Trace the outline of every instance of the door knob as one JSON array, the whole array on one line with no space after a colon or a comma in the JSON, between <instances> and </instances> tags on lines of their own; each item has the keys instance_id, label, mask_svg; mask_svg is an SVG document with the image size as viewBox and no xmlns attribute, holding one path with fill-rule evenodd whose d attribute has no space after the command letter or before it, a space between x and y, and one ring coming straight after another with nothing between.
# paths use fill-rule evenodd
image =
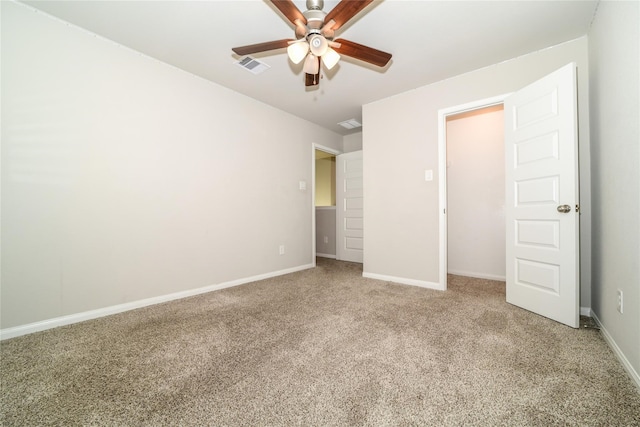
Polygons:
<instances>
[{"instance_id":1,"label":"door knob","mask_svg":"<svg viewBox=\"0 0 640 427\"><path fill-rule=\"evenodd\" d=\"M561 213L569 213L571 210L571 206L564 204L566 205L560 205L557 207L557 211Z\"/></svg>"}]
</instances>

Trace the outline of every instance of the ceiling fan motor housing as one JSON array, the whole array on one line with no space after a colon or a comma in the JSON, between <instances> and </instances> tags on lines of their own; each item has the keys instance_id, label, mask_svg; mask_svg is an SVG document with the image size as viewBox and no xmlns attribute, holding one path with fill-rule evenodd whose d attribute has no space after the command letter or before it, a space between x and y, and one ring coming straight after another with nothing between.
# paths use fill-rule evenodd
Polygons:
<instances>
[{"instance_id":1,"label":"ceiling fan motor housing","mask_svg":"<svg viewBox=\"0 0 640 427\"><path fill-rule=\"evenodd\" d=\"M307 27L310 29L320 29L323 25L326 14L322 9L324 5L324 0L307 0L307 9L303 14L303 15L307 21Z\"/></svg>"}]
</instances>

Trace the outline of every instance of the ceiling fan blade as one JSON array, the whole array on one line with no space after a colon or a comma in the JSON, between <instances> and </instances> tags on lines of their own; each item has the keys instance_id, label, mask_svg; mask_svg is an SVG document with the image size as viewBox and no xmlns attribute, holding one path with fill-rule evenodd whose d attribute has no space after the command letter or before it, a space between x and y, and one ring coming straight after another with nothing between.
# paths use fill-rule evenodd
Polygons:
<instances>
[{"instance_id":1,"label":"ceiling fan blade","mask_svg":"<svg viewBox=\"0 0 640 427\"><path fill-rule=\"evenodd\" d=\"M296 25L296 20L300 20L306 25L307 21L302 13L293 2L292 0L270 0L273 5L293 24Z\"/></svg>"},{"instance_id":2,"label":"ceiling fan blade","mask_svg":"<svg viewBox=\"0 0 640 427\"><path fill-rule=\"evenodd\" d=\"M321 33L324 37L328 39L332 39L334 36L335 31L333 29L335 22L334 20L330 20L326 21L321 29Z\"/></svg>"},{"instance_id":3,"label":"ceiling fan blade","mask_svg":"<svg viewBox=\"0 0 640 427\"><path fill-rule=\"evenodd\" d=\"M305 73L305 85L306 87L319 85L320 76L320 72L316 73L318 74L311 74ZM320 57L317 58L318 62L318 70L321 70L320 69Z\"/></svg>"},{"instance_id":4,"label":"ceiling fan blade","mask_svg":"<svg viewBox=\"0 0 640 427\"><path fill-rule=\"evenodd\" d=\"M296 26L295 30L295 34L297 38L304 38L307 32L307 29L303 22L299 19L296 19L294 25Z\"/></svg>"},{"instance_id":5,"label":"ceiling fan blade","mask_svg":"<svg viewBox=\"0 0 640 427\"><path fill-rule=\"evenodd\" d=\"M233 52L239 55L246 55L256 53L288 47L290 41L295 41L292 39L284 39L280 40L272 41L250 45L232 48Z\"/></svg>"},{"instance_id":6,"label":"ceiling fan blade","mask_svg":"<svg viewBox=\"0 0 640 427\"><path fill-rule=\"evenodd\" d=\"M369 63L381 67L385 67L392 57L391 54L344 39L336 39L335 42L340 43L340 47L333 47L339 54L349 56Z\"/></svg>"},{"instance_id":7,"label":"ceiling fan blade","mask_svg":"<svg viewBox=\"0 0 640 427\"><path fill-rule=\"evenodd\" d=\"M325 17L325 22L328 22L333 19L336 23L331 27L334 31L338 29L374 0L343 0L335 6Z\"/></svg>"}]
</instances>

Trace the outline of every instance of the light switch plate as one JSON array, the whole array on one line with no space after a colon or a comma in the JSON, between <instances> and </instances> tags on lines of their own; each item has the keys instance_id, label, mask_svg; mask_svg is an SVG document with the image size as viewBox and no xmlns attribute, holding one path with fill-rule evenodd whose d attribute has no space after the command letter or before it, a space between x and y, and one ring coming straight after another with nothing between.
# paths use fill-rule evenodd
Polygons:
<instances>
[{"instance_id":1,"label":"light switch plate","mask_svg":"<svg viewBox=\"0 0 640 427\"><path fill-rule=\"evenodd\" d=\"M305 191L307 187L306 182L307 181L299 181L299 188L301 191Z\"/></svg>"},{"instance_id":2,"label":"light switch plate","mask_svg":"<svg viewBox=\"0 0 640 427\"><path fill-rule=\"evenodd\" d=\"M425 181L432 181L433 179L433 170L425 170Z\"/></svg>"}]
</instances>

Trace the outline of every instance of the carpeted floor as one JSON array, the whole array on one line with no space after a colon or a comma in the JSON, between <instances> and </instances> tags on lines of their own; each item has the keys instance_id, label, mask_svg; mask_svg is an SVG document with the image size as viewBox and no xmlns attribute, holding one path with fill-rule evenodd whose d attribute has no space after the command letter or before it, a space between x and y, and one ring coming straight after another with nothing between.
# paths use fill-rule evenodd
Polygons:
<instances>
[{"instance_id":1,"label":"carpeted floor","mask_svg":"<svg viewBox=\"0 0 640 427\"><path fill-rule=\"evenodd\" d=\"M331 426L354 425L389 426L405 425L428 426L539 426L561 425L590 426L640 426L640 394L596 329L584 328L574 330L505 303L504 282L449 276L449 291L443 292L361 278L361 265L318 258L318 268L0 342L1 426L61 425L148 426L175 425L196 426Z\"/></svg>"}]
</instances>

